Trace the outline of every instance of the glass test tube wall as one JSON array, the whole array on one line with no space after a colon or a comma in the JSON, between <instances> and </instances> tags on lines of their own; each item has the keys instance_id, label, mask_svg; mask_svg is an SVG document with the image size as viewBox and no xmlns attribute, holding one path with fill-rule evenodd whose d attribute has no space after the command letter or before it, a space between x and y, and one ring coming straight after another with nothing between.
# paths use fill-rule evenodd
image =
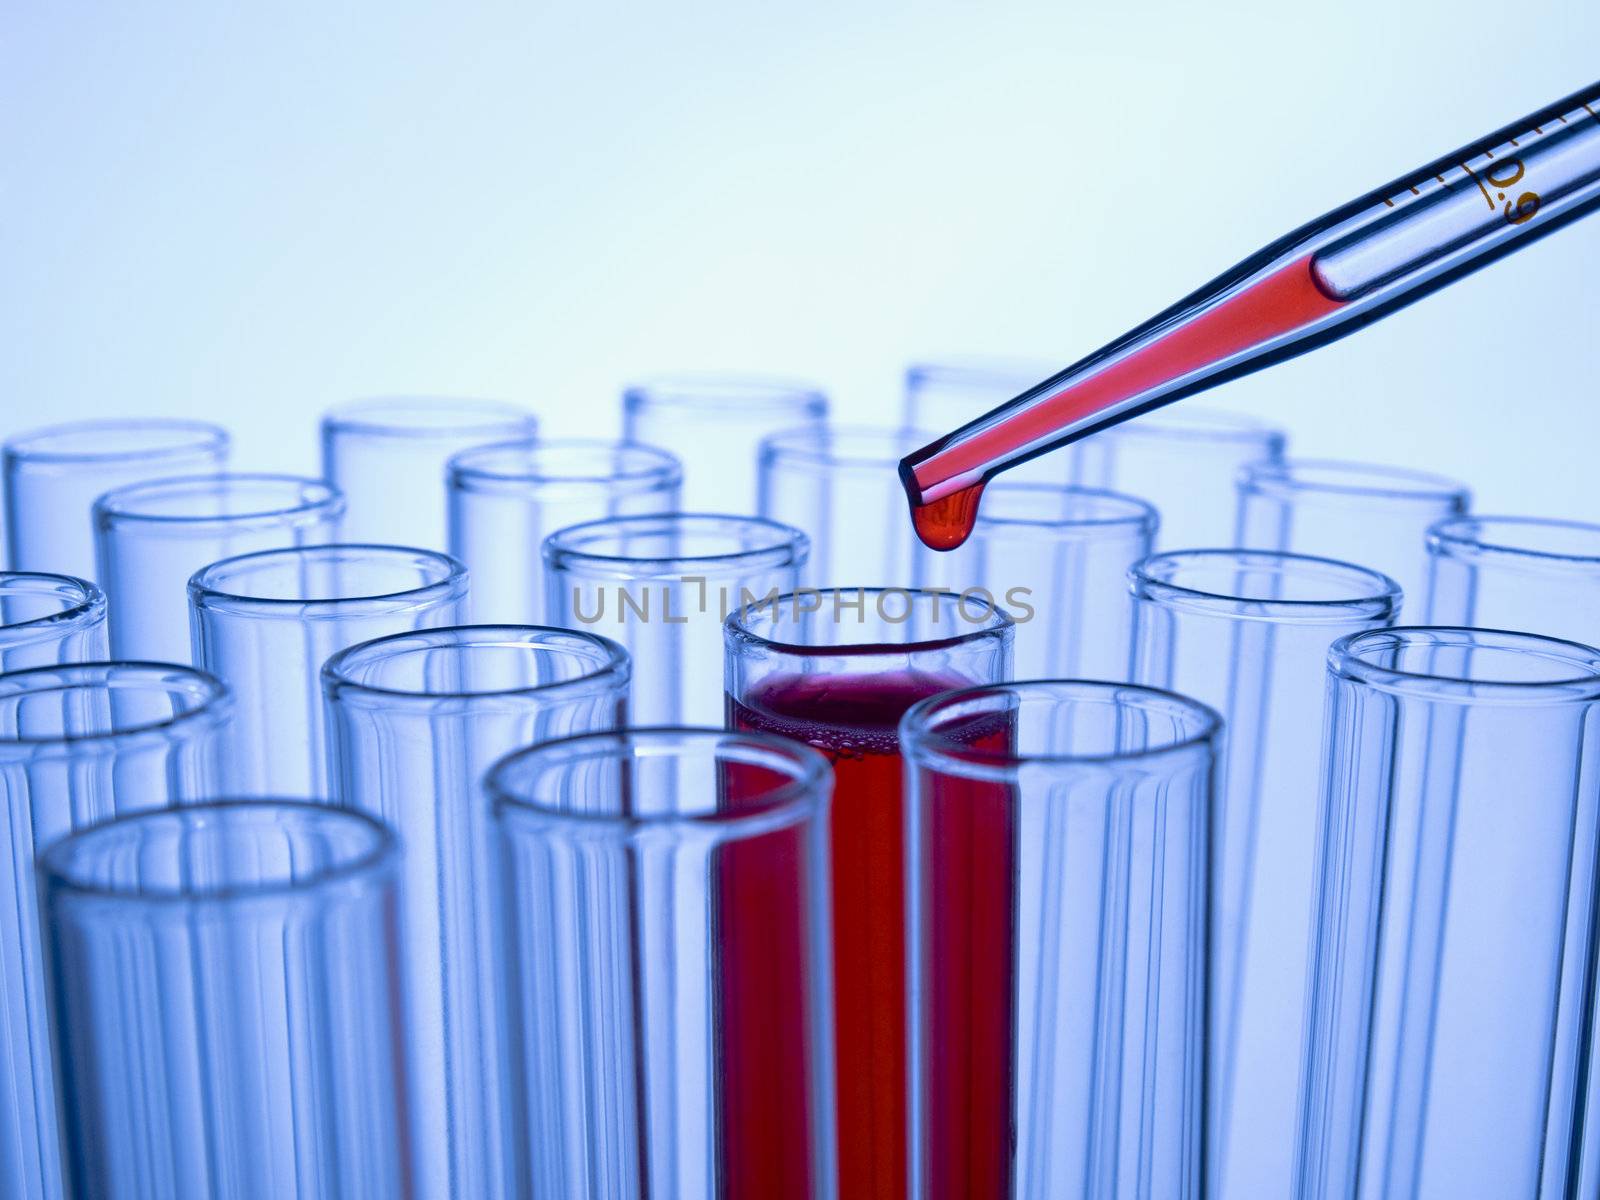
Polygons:
<instances>
[{"instance_id":1,"label":"glass test tube wall","mask_svg":"<svg viewBox=\"0 0 1600 1200\"><path fill-rule=\"evenodd\" d=\"M401 547L332 544L271 550L221 560L198 571L188 583L194 663L223 680L235 692L236 711L225 741L225 789L234 794L323 800L331 794L319 669L332 654L348 646L390 634L454 624L462 617L469 582L462 565L444 554Z\"/></svg>"},{"instance_id":2,"label":"glass test tube wall","mask_svg":"<svg viewBox=\"0 0 1600 1200\"><path fill-rule=\"evenodd\" d=\"M761 518L692 514L667 514L591 522L562 530L547 539L544 550L549 583L549 608L558 624L611 636L628 648L634 671L631 711L635 724L720 724L723 710L723 620L746 605L766 603L796 587L810 548L807 537L797 529Z\"/></svg>"},{"instance_id":3,"label":"glass test tube wall","mask_svg":"<svg viewBox=\"0 0 1600 1200\"><path fill-rule=\"evenodd\" d=\"M1287 442L1286 433L1250 416L1192 406L1184 403L1139 417L1075 443L1062 453L1071 457L1070 478L1082 486L1120 490L1147 499L1161 516L1159 549L1226 548L1236 545L1236 478L1249 464L1281 462Z\"/></svg>"},{"instance_id":4,"label":"glass test tube wall","mask_svg":"<svg viewBox=\"0 0 1600 1200\"><path fill-rule=\"evenodd\" d=\"M682 467L672 455L649 446L595 439L565 439L497 444L466 450L448 463L449 541L452 554L464 563L473 577L470 604L473 621L488 623L543 623L550 620L542 545L548 535L571 525L613 517L667 513L681 509Z\"/></svg>"},{"instance_id":5,"label":"glass test tube wall","mask_svg":"<svg viewBox=\"0 0 1600 1200\"><path fill-rule=\"evenodd\" d=\"M1592 1012L1597 817L1600 809L1600 650L1526 634L1431 627L1373 631L1340 639L1330 650L1325 806L1307 1036L1307 1097L1299 1143L1299 1196L1370 1200L1427 1197L1572 1196Z\"/></svg>"},{"instance_id":6,"label":"glass test tube wall","mask_svg":"<svg viewBox=\"0 0 1600 1200\"><path fill-rule=\"evenodd\" d=\"M230 449L229 434L217 425L197 421L158 419L132 420L117 419L79 422L37 429L9 439L3 449L4 506L9 563L13 570L50 572L98 580L91 509L96 498L111 489L157 478L217 472L225 469Z\"/></svg>"},{"instance_id":7,"label":"glass test tube wall","mask_svg":"<svg viewBox=\"0 0 1600 1200\"><path fill-rule=\"evenodd\" d=\"M520 1195L542 1200L579 1196L608 1200L660 1195L690 1200L828 1200L835 1192L828 935L828 767L816 751L783 739L709 730L643 729L550 742L512 755L488 779L504 867L507 960L513 1001L512 1073Z\"/></svg>"},{"instance_id":8,"label":"glass test tube wall","mask_svg":"<svg viewBox=\"0 0 1600 1200\"><path fill-rule=\"evenodd\" d=\"M105 596L96 585L80 578L40 572L0 572L0 673L56 664L102 660L107 655Z\"/></svg>"},{"instance_id":9,"label":"glass test tube wall","mask_svg":"<svg viewBox=\"0 0 1600 1200\"><path fill-rule=\"evenodd\" d=\"M194 572L213 562L252 551L338 541L344 498L323 482L289 475L226 474L166 479L117 489L101 496L93 505L98 577L108 595L111 651L115 658L185 663L192 661L186 585Z\"/></svg>"},{"instance_id":10,"label":"glass test tube wall","mask_svg":"<svg viewBox=\"0 0 1600 1200\"><path fill-rule=\"evenodd\" d=\"M61 1174L56 1091L46 1015L46 983L39 930L35 865L38 854L65 835L122 814L192 802L215 793L219 740L231 704L224 688L212 677L183 668L144 664L89 663L36 668L0 675L0 804L7 815L0 878L0 1049L8 1066L8 1085L0 1089L0 1194L19 1200L59 1200L67 1194Z\"/></svg>"},{"instance_id":11,"label":"glass test tube wall","mask_svg":"<svg viewBox=\"0 0 1600 1200\"><path fill-rule=\"evenodd\" d=\"M758 447L764 437L782 430L819 427L826 418L829 404L822 391L809 383L711 373L662 376L628 387L623 394L623 439L662 448L679 460L684 468L682 506L685 511L740 515L758 511L756 479Z\"/></svg>"},{"instance_id":12,"label":"glass test tube wall","mask_svg":"<svg viewBox=\"0 0 1600 1200\"><path fill-rule=\"evenodd\" d=\"M517 1194L513 1172L522 1132L509 1124L506 1036L496 919L497 875L481 781L495 760L519 747L572 734L617 727L626 720L629 664L620 646L589 634L538 626L464 626L393 635L350 647L334 655L323 668L334 800L393 827L402 841L399 894L404 945L403 995L413 1087L413 1126L418 1195L492 1200Z\"/></svg>"},{"instance_id":13,"label":"glass test tube wall","mask_svg":"<svg viewBox=\"0 0 1600 1200\"><path fill-rule=\"evenodd\" d=\"M390 832L361 816L316 805L261 801L235 801L134 815L92 827L50 846L40 864L44 926L50 947L52 1020L65 1104L65 1157L74 1195L209 1200L221 1197L272 1197L276 1200L387 1200L412 1194L404 1132L405 1090L396 1002L395 845Z\"/></svg>"},{"instance_id":14,"label":"glass test tube wall","mask_svg":"<svg viewBox=\"0 0 1600 1200\"><path fill-rule=\"evenodd\" d=\"M835 770L831 826L833 906L841 916L834 926L833 961L836 1018L841 1195L870 1200L902 1200L906 1195L906 960L902 757L897 732L900 718L913 703L948 689L1008 678L1013 622L991 605L937 593L847 588L822 594L802 593L730 616L726 629L727 714L731 729L780 735L822 750ZM1004 907L1000 898L983 888L1004 881L1010 850L1008 829L992 827L949 849L948 871L973 881L973 906ZM1009 952L1008 930L1002 922L963 975L994 979Z\"/></svg>"},{"instance_id":15,"label":"glass test tube wall","mask_svg":"<svg viewBox=\"0 0 1600 1200\"><path fill-rule=\"evenodd\" d=\"M900 458L932 439L919 433L884 429L821 426L771 435L760 444L758 510L762 516L799 528L811 538L811 554L799 583L812 588L918 586L929 555L913 533L897 471Z\"/></svg>"},{"instance_id":16,"label":"glass test tube wall","mask_svg":"<svg viewBox=\"0 0 1600 1200\"><path fill-rule=\"evenodd\" d=\"M434 396L397 396L355 400L327 411L321 423L322 476L345 495L349 506L343 535L354 542L413 546L442 552L448 548L445 485L447 460L472 446L533 438L539 429L535 415L516 405L501 401Z\"/></svg>"},{"instance_id":17,"label":"glass test tube wall","mask_svg":"<svg viewBox=\"0 0 1600 1200\"><path fill-rule=\"evenodd\" d=\"M1055 1200L1070 1196L1198 1200L1202 1195L1208 828L1218 716L1195 702L1167 693L1117 684L1046 681L961 689L919 702L899 727L907 758L912 1054L911 1195L923 1200Z\"/></svg>"},{"instance_id":18,"label":"glass test tube wall","mask_svg":"<svg viewBox=\"0 0 1600 1200\"><path fill-rule=\"evenodd\" d=\"M1407 619L1421 620L1428 609L1428 561L1425 533L1435 522L1465 513L1471 497L1467 487L1441 476L1388 466L1306 459L1250 464L1239 473L1237 543L1240 547L1307 554L1356 563L1384 573L1401 585Z\"/></svg>"},{"instance_id":19,"label":"glass test tube wall","mask_svg":"<svg viewBox=\"0 0 1600 1200\"><path fill-rule=\"evenodd\" d=\"M1246 1200L1295 1194L1294 1143L1302 1091L1301 1044L1309 1007L1306 983L1317 897L1313 887L1320 811L1319 782L1327 649L1337 637L1390 625L1401 606L1398 586L1377 572L1330 560L1262 551L1196 550L1155 555L1134 568L1137 682L1181 693L1217 708L1227 721L1214 808L1208 1021L1208 1195L1218 1200Z\"/></svg>"},{"instance_id":20,"label":"glass test tube wall","mask_svg":"<svg viewBox=\"0 0 1600 1200\"><path fill-rule=\"evenodd\" d=\"M902 424L908 430L952 431L1021 394L1056 373L1061 365L972 355L912 363L905 371ZM1013 481L1030 480L1061 483L1067 481L1067 468L1062 455L1045 455L1006 473L1005 478Z\"/></svg>"},{"instance_id":21,"label":"glass test tube wall","mask_svg":"<svg viewBox=\"0 0 1600 1200\"><path fill-rule=\"evenodd\" d=\"M1469 515L1442 520L1429 530L1427 541L1431 572L1429 623L1520 630L1594 645L1600 642L1600 526L1574 521L1514 517Z\"/></svg>"},{"instance_id":22,"label":"glass test tube wall","mask_svg":"<svg viewBox=\"0 0 1600 1200\"><path fill-rule=\"evenodd\" d=\"M1119 681L1129 678L1134 606L1126 582L1129 567L1149 554L1159 519L1153 507L1134 497L1055 484L1000 481L989 484L971 538L957 550L933 556L930 572L945 589L993 600L1014 619L1013 674L1026 678L1075 678Z\"/></svg>"}]
</instances>

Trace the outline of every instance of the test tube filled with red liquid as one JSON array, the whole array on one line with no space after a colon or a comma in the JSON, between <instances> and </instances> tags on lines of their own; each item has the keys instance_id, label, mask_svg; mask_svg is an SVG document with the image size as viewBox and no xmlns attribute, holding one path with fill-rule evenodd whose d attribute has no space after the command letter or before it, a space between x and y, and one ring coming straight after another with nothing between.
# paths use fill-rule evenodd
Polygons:
<instances>
[{"instance_id":1,"label":"test tube filled with red liquid","mask_svg":"<svg viewBox=\"0 0 1600 1200\"><path fill-rule=\"evenodd\" d=\"M727 625L728 721L735 730L774 733L808 744L829 758L836 776L830 826L840 1196L855 1200L902 1200L907 1194L907 1009L906 848L898 722L912 704L951 689L1002 680L1009 672L1012 621L992 605L946 593L855 588L790 595L734 614ZM1012 938L1009 930L1012 829L1002 803L941 844L936 872L950 883L950 901L963 907L971 926L966 966L947 981L966 1019L964 1058L973 1066L974 1121L986 1122L1010 1104L986 1102L1010 1092L1010 1003ZM724 972L743 972L724 950ZM738 881L754 892L758 881Z\"/></svg>"}]
</instances>

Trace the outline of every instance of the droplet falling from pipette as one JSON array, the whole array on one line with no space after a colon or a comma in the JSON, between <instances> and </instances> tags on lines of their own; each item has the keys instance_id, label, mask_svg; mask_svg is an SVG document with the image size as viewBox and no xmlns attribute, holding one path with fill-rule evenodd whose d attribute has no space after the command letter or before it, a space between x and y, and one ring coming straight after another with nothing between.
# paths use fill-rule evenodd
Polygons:
<instances>
[{"instance_id":1,"label":"droplet falling from pipette","mask_svg":"<svg viewBox=\"0 0 1600 1200\"><path fill-rule=\"evenodd\" d=\"M969 537L974 527L984 484L980 481L936 500L912 507L912 519L918 538L928 547L941 551L955 549Z\"/></svg>"}]
</instances>

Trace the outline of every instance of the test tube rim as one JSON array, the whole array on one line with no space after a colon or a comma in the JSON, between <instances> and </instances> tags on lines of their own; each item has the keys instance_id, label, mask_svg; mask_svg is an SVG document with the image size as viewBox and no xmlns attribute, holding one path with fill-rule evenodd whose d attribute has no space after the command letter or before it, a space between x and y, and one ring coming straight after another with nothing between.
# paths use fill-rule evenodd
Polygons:
<instances>
[{"instance_id":1,"label":"test tube rim","mask_svg":"<svg viewBox=\"0 0 1600 1200\"><path fill-rule=\"evenodd\" d=\"M701 830L734 831L722 840L739 840L793 827L828 814L834 774L826 758L816 749L798 741L769 733L680 725L660 725L594 731L554 739L514 750L497 761L485 776L484 786L497 820L527 827L555 827L625 836L643 832ZM755 811L666 813L637 816L563 810L532 802L508 782L512 772L528 770L527 763L552 760L551 770L587 759L617 758L636 745L660 742L670 746L711 742L718 762L729 746L752 756L740 761L767 767L779 759L796 765L784 782L774 787ZM610 755L602 750L607 746L615 748Z\"/></svg>"},{"instance_id":2,"label":"test tube rim","mask_svg":"<svg viewBox=\"0 0 1600 1200\"><path fill-rule=\"evenodd\" d=\"M801 419L818 419L827 417L829 403L825 389L809 380L756 373L706 371L656 372L623 386L624 412L630 414L654 405L668 405L703 411L758 410L764 416L780 411L797 410Z\"/></svg>"},{"instance_id":3,"label":"test tube rim","mask_svg":"<svg viewBox=\"0 0 1600 1200\"><path fill-rule=\"evenodd\" d=\"M1350 633L1332 642L1326 657L1330 676L1360 684L1388 695L1443 703L1546 706L1583 705L1600 701L1600 650L1581 643L1519 631L1457 626L1398 626ZM1386 643L1391 647L1408 644L1492 650L1498 653L1530 653L1578 669L1568 677L1536 680L1470 679L1402 670L1367 661L1361 656Z\"/></svg>"},{"instance_id":4,"label":"test tube rim","mask_svg":"<svg viewBox=\"0 0 1600 1200\"><path fill-rule=\"evenodd\" d=\"M1318 624L1343 624L1353 621L1392 621L1400 610L1403 594L1400 585L1386 574L1352 562L1320 556L1244 548L1197 548L1154 553L1132 565L1127 572L1132 593L1138 599L1202 614L1277 623ZM1201 560L1250 564L1247 569L1260 570L1286 566L1325 578L1334 577L1369 584L1364 593L1340 598L1311 600L1244 597L1182 585L1152 574L1154 568L1185 565Z\"/></svg>"},{"instance_id":5,"label":"test tube rim","mask_svg":"<svg viewBox=\"0 0 1600 1200\"><path fill-rule=\"evenodd\" d=\"M630 482L639 482L638 492L681 486L683 471L680 459L664 449L636 441L573 437L569 438L527 438L489 443L470 447L455 454L447 462L447 485L454 490L483 493L519 494L544 485L613 485ZM473 459L520 450L540 450L581 449L631 455L651 465L605 475L593 474L565 474L528 470L499 472L474 464Z\"/></svg>"},{"instance_id":6,"label":"test tube rim","mask_svg":"<svg viewBox=\"0 0 1600 1200\"><path fill-rule=\"evenodd\" d=\"M5 440L4 455L8 465L14 462L30 462L44 464L100 463L124 461L144 461L188 457L209 451L226 452L231 446L231 436L225 428L214 423L195 419L150 417L146 418L107 418L58 423L27 430ZM95 451L69 451L41 449L31 443L72 436L137 432L153 430L183 431L193 436L164 446L142 446L138 448Z\"/></svg>"},{"instance_id":7,"label":"test tube rim","mask_svg":"<svg viewBox=\"0 0 1600 1200\"><path fill-rule=\"evenodd\" d=\"M780 640L757 633L743 623L749 613L762 611L768 604L745 606L730 612L723 623L727 662L733 662L736 649L758 648L780 654L811 659L843 657L858 658L901 658L907 655L945 649L995 637L1008 641L1014 634L1015 620L991 598L984 602L989 614L989 620L962 633L939 638L899 643L873 642L858 644L818 644ZM902 594L911 598L938 597L954 606L960 601L961 593L932 589L885 586L857 587L840 586L820 589L802 589L781 593L770 604L778 612L787 604L792 608L798 597L815 593L859 593L862 597L892 593Z\"/></svg>"},{"instance_id":8,"label":"test tube rim","mask_svg":"<svg viewBox=\"0 0 1600 1200\"><path fill-rule=\"evenodd\" d=\"M323 543L313 545L270 548L218 560L199 569L188 579L188 593L195 608L301 619L323 616L358 616L406 611L466 595L469 574L462 562L443 552L391 544L369 543ZM301 560L318 556L335 556L362 553L370 559L404 557L417 564L435 568L428 582L397 591L334 597L267 597L218 587L218 577L240 567L257 566L276 559Z\"/></svg>"},{"instance_id":9,"label":"test tube rim","mask_svg":"<svg viewBox=\"0 0 1600 1200\"><path fill-rule=\"evenodd\" d=\"M1129 493L1046 481L1001 479L991 482L986 489L986 498L991 502L988 508L979 508L976 527L1025 527L1029 529L1047 528L1061 532L1082 529L1100 531L1124 526L1154 534L1159 526L1159 512L1151 503ZM1108 509L1120 507L1125 510L1121 516L1055 518L1020 517L994 512L994 498L1023 493L1048 494L1105 501Z\"/></svg>"},{"instance_id":10,"label":"test tube rim","mask_svg":"<svg viewBox=\"0 0 1600 1200\"><path fill-rule=\"evenodd\" d=\"M10 647L34 640L34 635L53 633L62 628L90 625L106 612L107 601L103 590L92 581L66 574L37 571L0 571L0 596L11 593L16 586L36 583L55 586L54 594L65 595L69 589L76 592L76 598L71 605L59 611L21 621L0 624L0 646Z\"/></svg>"},{"instance_id":11,"label":"test tube rim","mask_svg":"<svg viewBox=\"0 0 1600 1200\"><path fill-rule=\"evenodd\" d=\"M649 564L651 575L690 569L705 569L724 565L741 569L768 569L805 563L810 551L810 538L800 529L766 517L726 513L674 512L601 518L564 527L547 536L542 544L542 558L549 569L570 572L580 569L587 577L637 579L637 571L623 571L623 566ZM746 530L760 529L785 535L781 541L751 549L711 555L693 555L674 557L648 557L598 554L569 545L574 537L592 535L596 530L615 531L625 527L676 526L689 522L734 525Z\"/></svg>"},{"instance_id":12,"label":"test tube rim","mask_svg":"<svg viewBox=\"0 0 1600 1200\"><path fill-rule=\"evenodd\" d=\"M1240 467L1238 482L1240 491L1272 496L1333 497L1345 502L1352 497L1420 505L1453 504L1458 512L1464 512L1471 500L1470 488L1461 482L1440 474L1403 467L1328 458L1281 458L1259 460ZM1307 481L1298 474L1308 470L1364 476L1370 480L1388 480L1389 486L1364 486L1345 482ZM1418 486L1401 486L1405 480Z\"/></svg>"},{"instance_id":13,"label":"test tube rim","mask_svg":"<svg viewBox=\"0 0 1600 1200\"><path fill-rule=\"evenodd\" d=\"M830 425L782 429L766 435L758 445L758 461L763 468L779 465L788 468L804 468L822 471L845 469L888 470L892 476L904 456L936 439L937 435L900 426ZM883 453L836 453L832 448L833 439L842 438L887 442L890 448ZM816 443L827 443L827 449L819 449Z\"/></svg>"},{"instance_id":14,"label":"test tube rim","mask_svg":"<svg viewBox=\"0 0 1600 1200\"><path fill-rule=\"evenodd\" d=\"M262 472L221 472L150 479L112 489L97 498L92 508L96 529L134 525L155 529L163 528L183 531L215 527L240 528L246 525L279 525L289 518L319 519L343 516L346 503L343 491L323 480L298 475ZM293 485L300 497L295 503L232 514L187 515L145 512L125 507L131 500L167 493L179 495L202 484L248 484L264 485L276 484Z\"/></svg>"},{"instance_id":15,"label":"test tube rim","mask_svg":"<svg viewBox=\"0 0 1600 1200\"><path fill-rule=\"evenodd\" d=\"M1016 394L1049 378L1060 370L1045 360L1034 361L1006 356L953 355L940 358L919 358L908 363L903 373L903 382L907 392L924 383L953 382L962 387L1003 382L1009 387L1022 380L1028 380Z\"/></svg>"},{"instance_id":16,"label":"test tube rim","mask_svg":"<svg viewBox=\"0 0 1600 1200\"><path fill-rule=\"evenodd\" d=\"M490 435L504 431L525 432L527 436L536 436L538 415L510 400L422 393L398 393L360 397L345 401L326 410L321 421L322 434L355 434L400 440L447 441L465 436ZM434 412L456 417L471 409L479 418L445 424L421 425L374 418L373 414L406 410Z\"/></svg>"},{"instance_id":17,"label":"test tube rim","mask_svg":"<svg viewBox=\"0 0 1600 1200\"><path fill-rule=\"evenodd\" d=\"M42 737L26 737L0 732L0 755L19 750L36 754L49 747L68 751L79 746L121 744L160 736L172 729L193 724L222 724L232 711L233 693L220 679L206 671L178 664L141 660L110 660L106 661L47 665L0 674L0 701L29 692L40 695L81 689L102 683L134 673L151 678L170 678L186 683L188 688L167 687L168 694L199 697L193 706L157 720L101 732ZM28 689L28 683L53 675L63 680L52 687Z\"/></svg>"},{"instance_id":18,"label":"test tube rim","mask_svg":"<svg viewBox=\"0 0 1600 1200\"><path fill-rule=\"evenodd\" d=\"M1600 571L1600 524L1569 519L1498 515L1461 514L1437 521L1427 532L1428 549L1441 556L1456 559L1495 559L1531 571L1545 569L1567 571L1587 568ZM1480 531L1491 526L1496 528L1515 527L1579 530L1593 534L1596 548L1594 554L1571 554L1520 546L1505 542L1486 541L1479 535L1468 536L1463 531L1470 526Z\"/></svg>"},{"instance_id":19,"label":"test tube rim","mask_svg":"<svg viewBox=\"0 0 1600 1200\"><path fill-rule=\"evenodd\" d=\"M393 875L399 855L399 840L391 828L365 813L326 802L273 797L217 797L199 803L127 813L90 826L55 841L40 854L38 868L41 885L57 898L114 906L117 912L145 911L190 913L288 898L307 899L377 883L382 888ZM247 816L263 812L289 814L317 823L329 822L363 829L372 839L356 856L321 869L311 879L244 886L236 885L196 894L172 890L128 890L111 885L82 882L62 862L69 855L81 851L84 844L125 836L134 826Z\"/></svg>"},{"instance_id":20,"label":"test tube rim","mask_svg":"<svg viewBox=\"0 0 1600 1200\"><path fill-rule=\"evenodd\" d=\"M631 677L631 659L624 647L603 635L553 626L498 624L465 624L399 632L353 644L336 652L323 664L320 674L324 690L344 705L363 697L388 707L405 703L428 709L443 701L458 701L477 704L522 697L552 697L560 693L599 694L616 685L626 685ZM505 645L517 638L516 645L541 649L566 641L599 652L590 660L598 664L584 674L548 683L474 691L430 692L373 685L349 676L350 666L366 656L393 650L396 644L407 640L418 644L400 653L466 648L483 645ZM462 644L462 635L483 639Z\"/></svg>"},{"instance_id":21,"label":"test tube rim","mask_svg":"<svg viewBox=\"0 0 1600 1200\"><path fill-rule=\"evenodd\" d=\"M985 782L1011 782L1022 769L1105 768L1151 764L1214 753L1216 740L1224 728L1224 718L1210 706L1174 691L1134 684L1082 679L1028 679L983 684L946 691L919 701L908 709L898 725L898 736L909 763ZM1098 754L1014 754L983 751L939 733L933 722L936 715L954 706L1034 692L1055 700L1080 698L1122 704L1129 695L1162 705L1168 711L1183 712L1196 719L1195 726L1171 742L1132 751Z\"/></svg>"}]
</instances>

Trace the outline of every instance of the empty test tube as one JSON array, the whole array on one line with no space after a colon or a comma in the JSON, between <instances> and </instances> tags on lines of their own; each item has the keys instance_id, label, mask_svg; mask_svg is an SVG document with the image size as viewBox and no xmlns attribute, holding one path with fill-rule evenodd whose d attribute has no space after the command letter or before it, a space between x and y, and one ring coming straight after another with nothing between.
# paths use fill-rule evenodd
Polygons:
<instances>
[{"instance_id":1,"label":"empty test tube","mask_svg":"<svg viewBox=\"0 0 1600 1200\"><path fill-rule=\"evenodd\" d=\"M107 651L105 597L96 585L83 579L41 572L0 572L0 673L35 667L104 659Z\"/></svg>"},{"instance_id":2,"label":"empty test tube","mask_svg":"<svg viewBox=\"0 0 1600 1200\"><path fill-rule=\"evenodd\" d=\"M229 435L221 427L201 421L157 419L84 421L36 429L10 438L3 448L3 483L9 563L13 570L53 572L97 580L94 535L90 515L94 499L110 489L152 479L220 471L226 468L230 447Z\"/></svg>"},{"instance_id":3,"label":"empty test tube","mask_svg":"<svg viewBox=\"0 0 1600 1200\"><path fill-rule=\"evenodd\" d=\"M596 439L552 439L490 445L467 450L451 458L448 467L450 551L469 568L473 582L470 606L474 622L544 623L549 619L542 545L546 537L567 526L610 517L658 514L680 510L682 467L672 455L649 446Z\"/></svg>"}]
</instances>

